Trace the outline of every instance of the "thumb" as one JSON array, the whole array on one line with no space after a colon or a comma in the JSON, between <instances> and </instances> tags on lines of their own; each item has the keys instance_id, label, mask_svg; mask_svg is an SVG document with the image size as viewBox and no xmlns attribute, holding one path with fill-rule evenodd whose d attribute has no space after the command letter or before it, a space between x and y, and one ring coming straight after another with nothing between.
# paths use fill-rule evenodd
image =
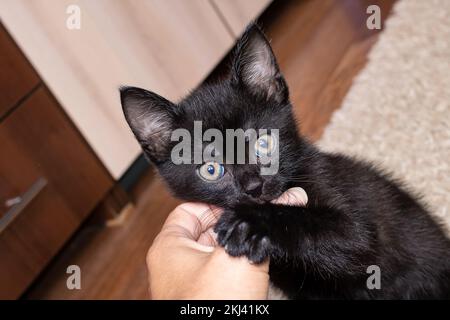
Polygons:
<instances>
[{"instance_id":1,"label":"thumb","mask_svg":"<svg viewBox=\"0 0 450 320\"><path fill-rule=\"evenodd\" d=\"M299 187L294 187L285 191L281 196L276 199L272 200L272 203L293 206L304 206L308 203L308 198L307 194L303 188Z\"/></svg>"}]
</instances>

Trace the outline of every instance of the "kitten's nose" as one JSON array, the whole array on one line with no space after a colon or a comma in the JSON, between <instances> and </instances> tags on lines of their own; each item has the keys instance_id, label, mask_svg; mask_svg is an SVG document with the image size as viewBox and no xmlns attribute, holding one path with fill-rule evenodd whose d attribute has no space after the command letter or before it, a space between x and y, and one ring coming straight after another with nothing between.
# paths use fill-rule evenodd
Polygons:
<instances>
[{"instance_id":1,"label":"kitten's nose","mask_svg":"<svg viewBox=\"0 0 450 320\"><path fill-rule=\"evenodd\" d=\"M260 196L262 191L262 187L263 183L261 179L250 179L245 182L244 181L243 188L245 193L255 198Z\"/></svg>"}]
</instances>

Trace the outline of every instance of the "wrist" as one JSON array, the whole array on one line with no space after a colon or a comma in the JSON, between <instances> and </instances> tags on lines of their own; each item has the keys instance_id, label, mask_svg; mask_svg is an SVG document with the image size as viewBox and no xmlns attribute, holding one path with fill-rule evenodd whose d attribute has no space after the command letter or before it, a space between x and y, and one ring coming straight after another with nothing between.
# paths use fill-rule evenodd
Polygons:
<instances>
[{"instance_id":1,"label":"wrist","mask_svg":"<svg viewBox=\"0 0 450 320\"><path fill-rule=\"evenodd\" d=\"M207 264L205 267L206 271L203 279L215 279L215 285L205 283L202 288L212 288L214 292L203 292L208 295L207 299L266 299L269 285L269 262L267 261L261 264L251 264L247 258L243 257L231 257L220 247L216 247Z\"/></svg>"}]
</instances>

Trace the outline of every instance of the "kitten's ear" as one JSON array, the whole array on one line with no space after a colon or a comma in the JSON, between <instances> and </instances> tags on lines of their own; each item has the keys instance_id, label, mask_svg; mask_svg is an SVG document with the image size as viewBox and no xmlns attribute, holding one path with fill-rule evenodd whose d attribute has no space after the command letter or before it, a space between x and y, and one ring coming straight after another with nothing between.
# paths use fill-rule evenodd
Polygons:
<instances>
[{"instance_id":1,"label":"kitten's ear","mask_svg":"<svg viewBox=\"0 0 450 320\"><path fill-rule=\"evenodd\" d=\"M275 57L268 41L258 26L252 23L246 30L236 45L235 55L232 67L232 73L231 78L233 84L246 86L253 94L269 99L274 99L278 102L286 102L289 98L289 94L287 85L280 71Z\"/></svg>"},{"instance_id":2,"label":"kitten's ear","mask_svg":"<svg viewBox=\"0 0 450 320\"><path fill-rule=\"evenodd\" d=\"M151 161L158 163L162 161L167 157L170 141L170 137L174 127L174 121L176 105L162 97L152 92L140 88L132 87L121 87L120 90L121 103L125 117L132 131Z\"/></svg>"}]
</instances>

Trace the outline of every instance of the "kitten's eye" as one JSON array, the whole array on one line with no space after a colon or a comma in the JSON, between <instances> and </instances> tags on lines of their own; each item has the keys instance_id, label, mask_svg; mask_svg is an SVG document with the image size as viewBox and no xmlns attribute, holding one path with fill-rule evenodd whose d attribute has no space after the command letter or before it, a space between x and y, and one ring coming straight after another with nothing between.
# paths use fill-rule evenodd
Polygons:
<instances>
[{"instance_id":1,"label":"kitten's eye","mask_svg":"<svg viewBox=\"0 0 450 320\"><path fill-rule=\"evenodd\" d=\"M198 174L203 180L208 181L215 181L221 178L224 174L224 166L216 162L207 162L201 166L197 171Z\"/></svg>"},{"instance_id":2,"label":"kitten's eye","mask_svg":"<svg viewBox=\"0 0 450 320\"><path fill-rule=\"evenodd\" d=\"M271 135L265 134L258 138L255 144L255 152L257 156L268 155L270 156L271 152L275 149L275 145L276 141L275 140Z\"/></svg>"}]
</instances>

